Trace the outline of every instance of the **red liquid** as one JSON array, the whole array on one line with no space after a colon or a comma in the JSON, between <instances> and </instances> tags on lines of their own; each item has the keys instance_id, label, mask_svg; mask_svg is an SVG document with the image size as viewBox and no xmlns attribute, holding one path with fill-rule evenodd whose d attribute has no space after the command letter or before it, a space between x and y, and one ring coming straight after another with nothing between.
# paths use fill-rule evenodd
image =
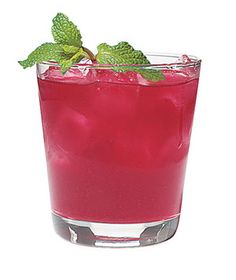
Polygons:
<instances>
[{"instance_id":1,"label":"red liquid","mask_svg":"<svg viewBox=\"0 0 236 280\"><path fill-rule=\"evenodd\" d=\"M52 207L53 212L64 217L83 221L121 223L136 223L158 221L175 217L180 213L183 185L198 83L198 79L182 73L165 71L166 80L156 83L150 83L140 79L139 75L134 73L116 73L110 70L90 70L86 77L81 77L81 73L77 70L73 70L63 78L57 71L52 69L43 74L39 80L40 98Z\"/></svg>"}]
</instances>

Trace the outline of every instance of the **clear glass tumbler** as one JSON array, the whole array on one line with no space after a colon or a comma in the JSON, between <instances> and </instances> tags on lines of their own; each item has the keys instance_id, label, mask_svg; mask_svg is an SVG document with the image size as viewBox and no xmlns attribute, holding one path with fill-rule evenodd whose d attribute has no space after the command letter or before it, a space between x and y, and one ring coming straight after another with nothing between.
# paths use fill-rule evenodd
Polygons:
<instances>
[{"instance_id":1,"label":"clear glass tumbler","mask_svg":"<svg viewBox=\"0 0 236 280\"><path fill-rule=\"evenodd\" d=\"M111 65L78 64L72 67L63 77L57 64L52 62L46 62L37 65L38 84L46 155L54 226L57 233L64 238L72 242L91 246L122 247L144 246L161 242L171 238L177 230L180 214L186 164L197 92L201 61L197 57L172 55L149 55L148 57L152 64L141 66L144 68L161 70L165 76L165 80L157 82L150 82L134 71L122 72L114 72Z\"/></svg>"}]
</instances>

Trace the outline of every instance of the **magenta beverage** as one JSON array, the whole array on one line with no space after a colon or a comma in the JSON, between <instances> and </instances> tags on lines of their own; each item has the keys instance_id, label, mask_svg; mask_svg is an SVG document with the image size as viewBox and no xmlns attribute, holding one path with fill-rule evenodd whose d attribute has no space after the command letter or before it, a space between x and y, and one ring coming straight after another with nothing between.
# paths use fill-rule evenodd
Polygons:
<instances>
[{"instance_id":1,"label":"magenta beverage","mask_svg":"<svg viewBox=\"0 0 236 280\"><path fill-rule=\"evenodd\" d=\"M166 80L155 82L146 81L140 74L131 71L118 73L110 69L83 64L72 68L63 76L58 66L48 63L38 65L38 74L39 92L49 179L53 217L56 230L63 237L77 243L98 246L139 246L161 242L173 236L177 228L180 214L184 179L199 77L200 61L196 58L155 55L149 58L162 63L152 66L161 68Z\"/></svg>"},{"instance_id":2,"label":"magenta beverage","mask_svg":"<svg viewBox=\"0 0 236 280\"><path fill-rule=\"evenodd\" d=\"M134 247L150 245L162 242L172 237L176 232L180 216L185 172L198 85L201 61L196 57L184 55L145 54L124 41L119 42L114 46L103 42L98 45L95 53L84 47L80 30L64 13L58 13L53 19L51 29L54 42L43 43L19 63L24 69L37 64L37 73L42 121L54 228L61 237L76 244L105 247Z\"/></svg>"}]
</instances>

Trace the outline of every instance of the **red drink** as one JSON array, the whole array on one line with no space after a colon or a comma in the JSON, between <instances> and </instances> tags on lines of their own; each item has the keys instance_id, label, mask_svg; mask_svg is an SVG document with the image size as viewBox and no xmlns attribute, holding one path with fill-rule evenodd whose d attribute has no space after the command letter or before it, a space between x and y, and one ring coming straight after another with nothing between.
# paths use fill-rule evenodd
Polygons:
<instances>
[{"instance_id":1,"label":"red drink","mask_svg":"<svg viewBox=\"0 0 236 280\"><path fill-rule=\"evenodd\" d=\"M155 83L146 81L138 74L133 72L117 73L109 69L104 70L92 68L87 70L86 74L77 69L72 69L63 77L56 67L51 67L45 72L40 74L39 79L40 100L52 206L53 213L62 218L79 221L119 224L148 223L178 219L180 212L185 170L197 91L199 72L199 64L175 70L163 70L166 80Z\"/></svg>"}]
</instances>

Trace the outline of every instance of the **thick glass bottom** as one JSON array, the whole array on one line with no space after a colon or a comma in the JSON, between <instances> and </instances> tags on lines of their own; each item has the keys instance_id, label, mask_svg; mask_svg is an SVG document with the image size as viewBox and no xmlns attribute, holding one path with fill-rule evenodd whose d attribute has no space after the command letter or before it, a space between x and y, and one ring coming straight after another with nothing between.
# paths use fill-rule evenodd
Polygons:
<instances>
[{"instance_id":1,"label":"thick glass bottom","mask_svg":"<svg viewBox=\"0 0 236 280\"><path fill-rule=\"evenodd\" d=\"M148 223L124 224L113 224L81 221L69 219L62 217L53 213L53 221L55 230L60 236L69 241L76 244L99 247L138 247L156 244L170 239L175 233L177 229L179 220L179 214L176 218Z\"/></svg>"}]
</instances>

